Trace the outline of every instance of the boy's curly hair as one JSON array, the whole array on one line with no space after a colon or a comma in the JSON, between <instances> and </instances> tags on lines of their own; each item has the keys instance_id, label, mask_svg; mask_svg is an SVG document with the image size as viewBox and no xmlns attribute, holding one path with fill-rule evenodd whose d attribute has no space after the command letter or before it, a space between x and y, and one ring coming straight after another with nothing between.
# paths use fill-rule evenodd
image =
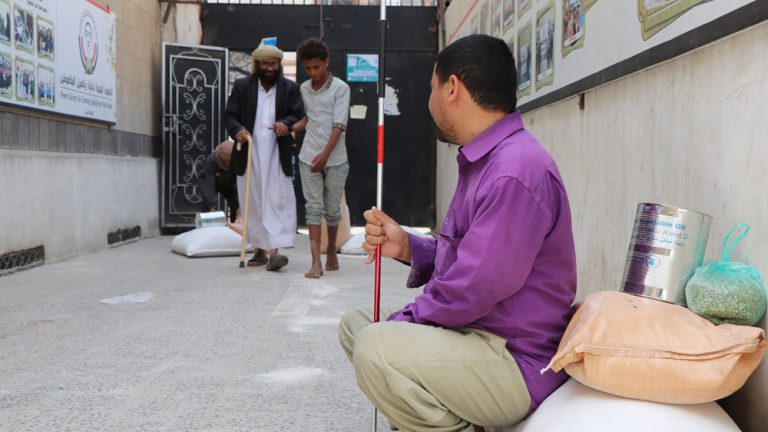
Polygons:
<instances>
[{"instance_id":1,"label":"boy's curly hair","mask_svg":"<svg viewBox=\"0 0 768 432\"><path fill-rule=\"evenodd\" d=\"M297 48L297 56L300 61L314 59L318 59L325 61L329 55L329 49L325 42L316 37L312 37L303 41Z\"/></svg>"}]
</instances>

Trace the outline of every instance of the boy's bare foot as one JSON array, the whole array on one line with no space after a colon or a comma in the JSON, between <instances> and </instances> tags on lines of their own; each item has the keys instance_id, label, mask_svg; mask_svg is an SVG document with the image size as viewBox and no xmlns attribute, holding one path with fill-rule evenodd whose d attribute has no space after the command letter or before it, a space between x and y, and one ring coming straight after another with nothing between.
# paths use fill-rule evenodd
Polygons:
<instances>
[{"instance_id":1,"label":"boy's bare foot","mask_svg":"<svg viewBox=\"0 0 768 432\"><path fill-rule=\"evenodd\" d=\"M309 271L305 273L305 278L320 278L323 274L322 266L321 263L315 263L317 264L312 264L312 265Z\"/></svg>"},{"instance_id":2,"label":"boy's bare foot","mask_svg":"<svg viewBox=\"0 0 768 432\"><path fill-rule=\"evenodd\" d=\"M325 270L330 271L336 271L340 268L338 259L337 255L335 251L331 252L327 252Z\"/></svg>"}]
</instances>

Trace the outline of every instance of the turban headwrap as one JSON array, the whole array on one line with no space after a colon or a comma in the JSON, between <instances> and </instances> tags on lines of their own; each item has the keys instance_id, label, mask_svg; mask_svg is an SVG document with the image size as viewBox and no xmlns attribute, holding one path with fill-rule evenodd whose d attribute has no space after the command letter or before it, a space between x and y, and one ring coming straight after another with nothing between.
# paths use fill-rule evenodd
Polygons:
<instances>
[{"instance_id":1,"label":"turban headwrap","mask_svg":"<svg viewBox=\"0 0 768 432\"><path fill-rule=\"evenodd\" d=\"M257 61L265 59L270 58L281 60L283 59L283 51L277 47L272 45L266 45L262 43L252 52L252 58Z\"/></svg>"},{"instance_id":2,"label":"turban headwrap","mask_svg":"<svg viewBox=\"0 0 768 432\"><path fill-rule=\"evenodd\" d=\"M256 62L266 59L272 59L283 60L283 51L277 47L273 45L266 45L262 43L251 53L252 59L252 73L256 73Z\"/></svg>"}]
</instances>

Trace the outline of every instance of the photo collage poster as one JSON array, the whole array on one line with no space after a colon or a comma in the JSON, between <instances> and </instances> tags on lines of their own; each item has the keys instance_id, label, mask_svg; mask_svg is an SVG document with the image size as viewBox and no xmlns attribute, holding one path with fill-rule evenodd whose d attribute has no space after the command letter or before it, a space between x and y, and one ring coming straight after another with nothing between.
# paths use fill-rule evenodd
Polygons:
<instances>
[{"instance_id":1,"label":"photo collage poster","mask_svg":"<svg viewBox=\"0 0 768 432\"><path fill-rule=\"evenodd\" d=\"M584 13L598 0L549 0L545 3L540 0L480 0L477 5L477 11L470 20L470 26L473 34L488 34L503 39L516 56L518 79L518 97L530 95L532 86L538 89L553 83L555 73L554 69L555 37L555 22L556 16L555 1L562 3L563 33L559 39L562 43L561 51L564 56L583 45L584 37Z\"/></svg>"},{"instance_id":2,"label":"photo collage poster","mask_svg":"<svg viewBox=\"0 0 768 432\"><path fill-rule=\"evenodd\" d=\"M40 107L55 107L55 49L53 44L54 32L53 15L56 9L56 0L15 1L11 0L0 0L0 100L23 106Z\"/></svg>"},{"instance_id":3,"label":"photo collage poster","mask_svg":"<svg viewBox=\"0 0 768 432\"><path fill-rule=\"evenodd\" d=\"M473 0L463 24L453 32L454 39L469 34L486 34L503 39L515 56L517 72L517 95L520 104L524 104L610 66L692 29L705 24L731 11L757 0L483 0ZM683 24L675 24L691 10L700 5L715 5L692 19L685 19ZM675 27L662 35L660 31Z\"/></svg>"},{"instance_id":4,"label":"photo collage poster","mask_svg":"<svg viewBox=\"0 0 768 432\"><path fill-rule=\"evenodd\" d=\"M0 0L0 103L38 109L115 123L115 92L116 84L114 34L114 14L87 0L13 0Z\"/></svg>"}]
</instances>

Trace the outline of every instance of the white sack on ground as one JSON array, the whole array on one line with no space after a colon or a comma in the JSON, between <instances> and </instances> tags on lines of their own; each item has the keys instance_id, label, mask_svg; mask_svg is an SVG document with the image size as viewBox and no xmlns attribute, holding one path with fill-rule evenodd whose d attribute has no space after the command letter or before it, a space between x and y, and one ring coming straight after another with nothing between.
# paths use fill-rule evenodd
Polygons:
<instances>
[{"instance_id":1,"label":"white sack on ground","mask_svg":"<svg viewBox=\"0 0 768 432\"><path fill-rule=\"evenodd\" d=\"M178 235L174 239L171 247L173 252L190 257L232 256L236 256L240 254L242 236L225 226L212 226L195 229Z\"/></svg>"}]
</instances>

